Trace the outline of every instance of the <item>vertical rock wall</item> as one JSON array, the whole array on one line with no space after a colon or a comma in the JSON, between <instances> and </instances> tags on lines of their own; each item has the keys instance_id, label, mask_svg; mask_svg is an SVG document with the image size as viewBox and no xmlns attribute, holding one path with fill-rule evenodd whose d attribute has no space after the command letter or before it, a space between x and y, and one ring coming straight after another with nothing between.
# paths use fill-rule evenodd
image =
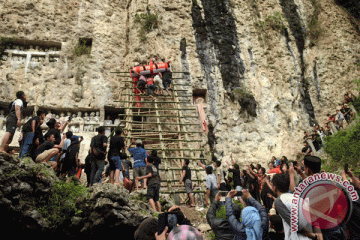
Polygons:
<instances>
[{"instance_id":1,"label":"vertical rock wall","mask_svg":"<svg viewBox=\"0 0 360 240\"><path fill-rule=\"evenodd\" d=\"M1 37L9 37L60 42L62 46L59 61L28 70L25 77L25 67L14 67L10 61L3 61L0 66L0 87L7 90L0 92L0 101L10 101L17 90L23 89L27 91L31 104L46 107L69 107L75 109L98 109L104 106L122 106L112 101L123 98L122 79L109 72L114 71L125 71L131 66L146 61L156 55L171 62L175 71L189 71L191 75L184 75L184 80L176 80L187 84L190 90L203 89L207 90L206 111L211 131L208 139L216 157L224 158L231 152L240 161L267 162L272 155L294 157L301 147L302 132L311 128L314 123L322 124L327 113L333 112L341 101L345 92L353 88L351 80L358 78L360 57L359 46L359 20L353 10L348 12L341 6L348 7L337 0L324 1L316 0L271 0L267 1L249 0L242 1L228 0L123 0L119 1L79 0L67 0L59 2L48 0L29 1L25 0L8 0L0 3L0 16L3 23L0 27ZM136 16L148 13L157 14L159 26L146 32L146 41L141 41L139 24L135 22ZM75 56L74 49L80 38L92 38L91 55ZM310 22L315 13L315 7L321 11L316 16L319 23L314 30L319 31L317 42L311 41L310 37L315 28Z\"/></svg>"}]
</instances>

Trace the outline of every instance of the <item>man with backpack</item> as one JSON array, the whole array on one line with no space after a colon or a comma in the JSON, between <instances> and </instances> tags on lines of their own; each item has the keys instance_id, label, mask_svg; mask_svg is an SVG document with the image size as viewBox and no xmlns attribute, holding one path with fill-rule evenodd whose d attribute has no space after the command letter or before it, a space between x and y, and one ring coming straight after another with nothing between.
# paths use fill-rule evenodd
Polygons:
<instances>
[{"instance_id":1,"label":"man with backpack","mask_svg":"<svg viewBox=\"0 0 360 240\"><path fill-rule=\"evenodd\" d=\"M34 116L27 121L24 125L22 129L23 137L22 136L23 142L19 156L20 158L24 156L29 154L30 152L31 145L33 144L33 140L36 133L37 132L41 132L41 128L40 127L43 122L45 118L45 112L41 110L38 110L36 116Z\"/></svg>"},{"instance_id":2,"label":"man with backpack","mask_svg":"<svg viewBox=\"0 0 360 240\"><path fill-rule=\"evenodd\" d=\"M94 183L98 183L101 179L101 176L104 169L105 163L105 159L108 139L105 135L105 129L102 125L96 130L98 131L98 135L94 136L91 141L90 147L91 159L92 159L91 164L91 168L90 183L91 187Z\"/></svg>"},{"instance_id":3,"label":"man with backpack","mask_svg":"<svg viewBox=\"0 0 360 240\"><path fill-rule=\"evenodd\" d=\"M21 121L23 109L25 108L27 104L26 100L26 96L24 92L19 90L16 94L17 99L10 104L10 113L6 120L6 132L2 140L0 147L0 153L6 153L8 147L12 141L14 135L17 128L21 126Z\"/></svg>"}]
</instances>

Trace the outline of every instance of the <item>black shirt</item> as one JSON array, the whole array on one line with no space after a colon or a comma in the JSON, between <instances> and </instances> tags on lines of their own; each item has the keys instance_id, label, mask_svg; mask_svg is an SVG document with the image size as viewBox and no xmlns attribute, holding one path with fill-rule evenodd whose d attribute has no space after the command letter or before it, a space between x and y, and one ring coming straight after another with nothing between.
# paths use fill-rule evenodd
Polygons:
<instances>
[{"instance_id":1,"label":"black shirt","mask_svg":"<svg viewBox=\"0 0 360 240\"><path fill-rule=\"evenodd\" d=\"M36 157L45 151L53 148L54 146L54 144L53 143L49 141L45 141L43 144L38 147L35 151L35 155Z\"/></svg>"},{"instance_id":2,"label":"black shirt","mask_svg":"<svg viewBox=\"0 0 360 240\"><path fill-rule=\"evenodd\" d=\"M164 72L162 76L164 77L161 79L166 80L171 80L172 78L172 72L168 71Z\"/></svg>"},{"instance_id":3,"label":"black shirt","mask_svg":"<svg viewBox=\"0 0 360 240\"><path fill-rule=\"evenodd\" d=\"M119 135L115 135L110 138L110 142L109 155L108 155L109 157L114 156L120 156L120 152L124 147L125 146L123 138Z\"/></svg>"},{"instance_id":4,"label":"black shirt","mask_svg":"<svg viewBox=\"0 0 360 240\"><path fill-rule=\"evenodd\" d=\"M40 121L40 117L38 116L34 116L26 122L23 127L23 133L26 133L33 132L32 125L32 123L35 119L35 130L36 132L36 128L39 127Z\"/></svg>"},{"instance_id":5,"label":"black shirt","mask_svg":"<svg viewBox=\"0 0 360 240\"><path fill-rule=\"evenodd\" d=\"M160 179L157 168L152 164L148 164L146 167L146 175L150 173L152 174L152 177L149 178L147 182L148 186L151 186L156 184L160 184Z\"/></svg>"},{"instance_id":6,"label":"black shirt","mask_svg":"<svg viewBox=\"0 0 360 240\"><path fill-rule=\"evenodd\" d=\"M191 171L188 166L183 166L182 170L184 171L185 170L186 171L183 181L187 180L185 179L190 179L191 181Z\"/></svg>"},{"instance_id":7,"label":"black shirt","mask_svg":"<svg viewBox=\"0 0 360 240\"><path fill-rule=\"evenodd\" d=\"M44 137L45 137L46 140L48 136L53 135L54 135L55 139L54 144L58 145L59 143L60 145L61 139L61 134L59 129L56 129L52 128L48 130Z\"/></svg>"},{"instance_id":8,"label":"black shirt","mask_svg":"<svg viewBox=\"0 0 360 240\"><path fill-rule=\"evenodd\" d=\"M106 149L103 145L105 143L107 143L107 137L104 135L97 135L92 138L90 146L93 154L97 160L103 160L105 156L106 152L105 153ZM94 148L97 154L93 151Z\"/></svg>"},{"instance_id":9,"label":"black shirt","mask_svg":"<svg viewBox=\"0 0 360 240\"><path fill-rule=\"evenodd\" d=\"M228 169L230 170L228 171L233 173L233 178L234 186L241 186L240 174L240 170L234 169Z\"/></svg>"},{"instance_id":10,"label":"black shirt","mask_svg":"<svg viewBox=\"0 0 360 240\"><path fill-rule=\"evenodd\" d=\"M75 143L71 143L71 144L68 148L67 150L66 157L68 157L69 161L71 166L76 166L76 156L79 152L80 144L79 142L73 142Z\"/></svg>"}]
</instances>

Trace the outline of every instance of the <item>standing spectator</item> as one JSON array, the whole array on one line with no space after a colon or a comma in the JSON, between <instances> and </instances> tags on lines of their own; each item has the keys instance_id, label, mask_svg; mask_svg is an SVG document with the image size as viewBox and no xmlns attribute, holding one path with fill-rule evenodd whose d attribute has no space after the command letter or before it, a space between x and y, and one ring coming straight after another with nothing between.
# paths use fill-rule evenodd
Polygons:
<instances>
[{"instance_id":1,"label":"standing spectator","mask_svg":"<svg viewBox=\"0 0 360 240\"><path fill-rule=\"evenodd\" d=\"M208 223L213 231L215 235L216 240L233 240L234 238L234 234L226 217L226 215L224 219L219 217L217 217L217 212L221 209L223 205L220 202L220 195L221 194L217 193L214 200L211 204L210 208L208 210L206 217ZM235 218L239 220L241 213L241 208L238 204L233 204L233 209ZM244 233L243 235L245 237L246 237Z\"/></svg>"},{"instance_id":2,"label":"standing spectator","mask_svg":"<svg viewBox=\"0 0 360 240\"><path fill-rule=\"evenodd\" d=\"M339 126L339 128L344 129L343 126L343 122L345 119L344 115L341 113L339 109L336 109L336 113L337 123Z\"/></svg>"},{"instance_id":3,"label":"standing spectator","mask_svg":"<svg viewBox=\"0 0 360 240\"><path fill-rule=\"evenodd\" d=\"M206 196L205 205L209 205L209 200L210 198L210 203L213 203L215 196L216 195L218 191L216 177L213 173L212 170L213 170L212 166L207 166L206 169L206 175L207 173L206 182Z\"/></svg>"},{"instance_id":4,"label":"standing spectator","mask_svg":"<svg viewBox=\"0 0 360 240\"><path fill-rule=\"evenodd\" d=\"M248 168L247 172L249 177L248 176L249 182L249 190L251 195L258 201L259 201L260 197L259 190L259 186L258 179L255 172L253 171L252 164L247 166Z\"/></svg>"},{"instance_id":5,"label":"standing spectator","mask_svg":"<svg viewBox=\"0 0 360 240\"><path fill-rule=\"evenodd\" d=\"M66 153L66 155L64 161L64 167L63 172L69 177L76 175L80 167L79 154L80 146L81 140L82 142L82 137L80 138L76 136L73 136L70 138L71 142L70 146L68 146Z\"/></svg>"},{"instance_id":6,"label":"standing spectator","mask_svg":"<svg viewBox=\"0 0 360 240\"><path fill-rule=\"evenodd\" d=\"M30 154L30 149L34 139L35 133L41 131L40 127L43 122L45 118L45 112L41 110L37 110L37 116L35 116L29 119L24 125L22 130L23 134L23 142L21 150L19 156L20 158L26 155Z\"/></svg>"},{"instance_id":7,"label":"standing spectator","mask_svg":"<svg viewBox=\"0 0 360 240\"><path fill-rule=\"evenodd\" d=\"M302 154L306 156L307 155L313 155L311 148L306 141L304 143L303 141L304 147L303 149L302 147Z\"/></svg>"},{"instance_id":8,"label":"standing spectator","mask_svg":"<svg viewBox=\"0 0 360 240\"><path fill-rule=\"evenodd\" d=\"M132 164L130 160L128 158L127 154L123 153L121 153L121 161L123 172L123 176L126 177L130 178L129 171L130 168L132 168Z\"/></svg>"},{"instance_id":9,"label":"standing spectator","mask_svg":"<svg viewBox=\"0 0 360 240\"><path fill-rule=\"evenodd\" d=\"M145 162L146 162L148 156L145 149L140 146L142 146L142 142L139 138L137 141L136 139L136 148L128 148L128 151L133 154L134 163L133 168L134 179L138 177L142 177L142 176L146 175L146 166ZM144 178L142 185L142 188L146 188L146 182L147 178ZM134 140L132 139L131 143L130 143L129 147L131 146ZM136 185L136 190L138 190L138 185Z\"/></svg>"},{"instance_id":10,"label":"standing spectator","mask_svg":"<svg viewBox=\"0 0 360 240\"><path fill-rule=\"evenodd\" d=\"M319 151L321 147L321 141L320 137L315 130L314 132L313 130L313 134L311 135L311 139L315 148L316 151Z\"/></svg>"},{"instance_id":11,"label":"standing spectator","mask_svg":"<svg viewBox=\"0 0 360 240\"><path fill-rule=\"evenodd\" d=\"M108 157L110 169L110 183L117 185L119 185L119 181L120 171L122 171L122 167L120 155L120 151L125 148L124 140L122 136L122 130L118 127L115 132L115 135L110 138L110 145Z\"/></svg>"},{"instance_id":12,"label":"standing spectator","mask_svg":"<svg viewBox=\"0 0 360 240\"><path fill-rule=\"evenodd\" d=\"M146 175L140 177L136 177L135 180L136 186L138 180L147 179L148 179L147 184L148 182L147 192L147 196L149 203L153 210L160 212L161 212L161 205L159 201L160 180L160 177L156 167L153 164L153 159L149 157L146 161Z\"/></svg>"},{"instance_id":13,"label":"standing spectator","mask_svg":"<svg viewBox=\"0 0 360 240\"><path fill-rule=\"evenodd\" d=\"M181 183L184 182L186 193L187 193L190 200L190 207L195 207L195 201L192 192L192 187L191 174L191 170L189 167L189 159L185 159L183 163L182 174L180 179L179 184L183 184Z\"/></svg>"},{"instance_id":14,"label":"standing spectator","mask_svg":"<svg viewBox=\"0 0 360 240\"><path fill-rule=\"evenodd\" d=\"M221 168L221 161L217 160L215 163L216 172L216 176L218 187L219 190L221 191L225 191L227 190L226 185L224 173L222 169Z\"/></svg>"},{"instance_id":15,"label":"standing spectator","mask_svg":"<svg viewBox=\"0 0 360 240\"><path fill-rule=\"evenodd\" d=\"M345 106L345 104L341 104L341 108L340 111L343 115L347 123L350 123L350 118L351 120L352 113L351 109Z\"/></svg>"},{"instance_id":16,"label":"standing spectator","mask_svg":"<svg viewBox=\"0 0 360 240\"><path fill-rule=\"evenodd\" d=\"M4 136L3 137L0 147L0 152L4 153L6 152L8 147L11 143L16 130L16 128L21 126L21 121L23 109L27 106L26 100L26 96L24 92L19 90L16 94L17 99L11 103L10 109L10 113L6 120L6 131Z\"/></svg>"},{"instance_id":17,"label":"standing spectator","mask_svg":"<svg viewBox=\"0 0 360 240\"><path fill-rule=\"evenodd\" d=\"M290 185L290 180L288 174L277 174L272 178L273 191L277 196L275 203L275 208L278 213L283 220L283 224L285 239L309 239L307 240L314 239L321 239L322 235L321 233L311 233L305 230L303 221L299 223L299 232L295 233L291 231L290 223L291 209L291 202L293 198L293 194L288 193Z\"/></svg>"},{"instance_id":18,"label":"standing spectator","mask_svg":"<svg viewBox=\"0 0 360 240\"><path fill-rule=\"evenodd\" d=\"M269 232L269 236L271 240L284 240L285 238L284 230L282 220L280 216L278 215L272 215L269 217L270 223L270 227L274 229L276 231L274 232Z\"/></svg>"},{"instance_id":19,"label":"standing spectator","mask_svg":"<svg viewBox=\"0 0 360 240\"><path fill-rule=\"evenodd\" d=\"M102 174L104 170L105 163L105 159L108 139L105 135L105 128L101 126L97 129L98 133L99 134L95 136L91 139L90 150L92 156L91 167L91 172L90 181L91 186L95 183L96 183L100 182Z\"/></svg>"},{"instance_id":20,"label":"standing spectator","mask_svg":"<svg viewBox=\"0 0 360 240\"><path fill-rule=\"evenodd\" d=\"M66 138L64 142L62 150L63 150L63 152L60 158L60 162L63 162L61 161L65 158L67 151L68 148L71 144L71 139L73 135L74 134L70 131L69 131L65 133L66 137Z\"/></svg>"},{"instance_id":21,"label":"standing spectator","mask_svg":"<svg viewBox=\"0 0 360 240\"><path fill-rule=\"evenodd\" d=\"M238 217L237 219L234 214L232 199L238 191L234 190L230 191L225 199L226 207L226 214L231 227L234 233L235 237L234 239L248 239L258 240L267 239L268 235L268 231L269 225L268 215L265 210L265 209L261 204L251 197L250 193L246 190L242 190L243 195L242 197L245 201L245 206L241 213L241 223ZM245 233L246 238L244 236Z\"/></svg>"},{"instance_id":22,"label":"standing spectator","mask_svg":"<svg viewBox=\"0 0 360 240\"><path fill-rule=\"evenodd\" d=\"M229 166L228 162L226 161L228 171L233 173L233 176L234 188L238 187L237 189L238 191L242 190L240 175L240 169L239 165L235 163L232 157L232 154L230 154L230 156L231 162L233 166L232 170Z\"/></svg>"},{"instance_id":23,"label":"standing spectator","mask_svg":"<svg viewBox=\"0 0 360 240\"><path fill-rule=\"evenodd\" d=\"M159 172L159 164L161 164L161 159L162 158L158 157L157 152L157 150L152 150L151 155L150 154L149 158L153 158L153 164L157 169Z\"/></svg>"}]
</instances>

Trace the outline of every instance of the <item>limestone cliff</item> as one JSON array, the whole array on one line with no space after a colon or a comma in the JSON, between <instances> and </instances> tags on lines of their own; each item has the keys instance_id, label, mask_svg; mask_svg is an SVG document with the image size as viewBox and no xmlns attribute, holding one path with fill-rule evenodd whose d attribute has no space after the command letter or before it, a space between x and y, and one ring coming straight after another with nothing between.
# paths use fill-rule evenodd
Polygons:
<instances>
[{"instance_id":1,"label":"limestone cliff","mask_svg":"<svg viewBox=\"0 0 360 240\"><path fill-rule=\"evenodd\" d=\"M10 102L18 89L26 89L30 105L53 109L99 110L104 117L104 106L121 108L122 104L113 101L122 99L122 80L110 71L126 71L130 67L156 56L172 62L173 71L190 71L180 82L189 84L189 95L193 90L206 89L206 111L211 131L208 144L214 147L216 157L228 156L231 151L237 160L267 162L271 155L279 156L284 155L293 158L301 147L302 132L309 129L315 123L322 124L327 113L333 112L343 98L343 94L353 88L351 80L358 78L360 67L358 2L354 1L286 0L246 0L242 1L230 0L104 0L66 0L62 1L44 0L9 0L0 2L1 36L28 40L35 46L27 52L49 52L47 58L41 59L42 54L33 62L20 48L9 59L5 56L0 66L0 101ZM153 27L142 33L136 17L142 14L157 14L157 28ZM92 53L80 55L75 51L80 38L86 40ZM35 49L37 43L41 49Z\"/></svg>"}]
</instances>

